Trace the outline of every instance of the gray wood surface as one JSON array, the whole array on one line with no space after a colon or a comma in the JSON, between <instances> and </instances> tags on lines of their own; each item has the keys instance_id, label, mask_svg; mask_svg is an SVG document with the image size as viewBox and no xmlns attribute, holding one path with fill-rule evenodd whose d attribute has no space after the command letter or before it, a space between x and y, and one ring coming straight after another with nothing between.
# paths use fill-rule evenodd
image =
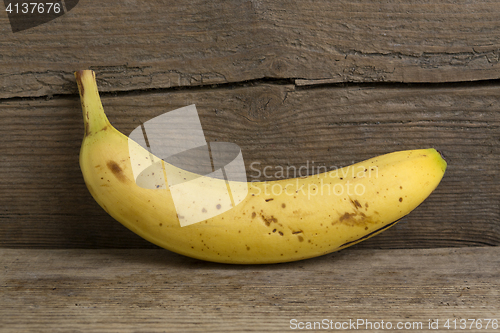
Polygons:
<instances>
[{"instance_id":1,"label":"gray wood surface","mask_svg":"<svg viewBox=\"0 0 500 333\"><path fill-rule=\"evenodd\" d=\"M75 70L91 68L97 71L104 82L103 89L109 91L162 88L227 83L264 78L297 79L303 84L327 82L445 82L499 79L499 45L500 28L497 23L500 12L500 3L491 0L463 1L357 0L353 1L223 0L211 1L191 0L146 2L132 1L81 2L67 14L46 24L15 34L11 32L6 12L0 14L0 87L0 98L20 96L42 96L76 92L71 75Z\"/></svg>"},{"instance_id":2,"label":"gray wood surface","mask_svg":"<svg viewBox=\"0 0 500 333\"><path fill-rule=\"evenodd\" d=\"M54 332L287 332L300 323L326 322L334 327L350 321L359 323L358 330L379 331L407 331L396 325L406 325L414 332L431 332L429 324L438 325L439 331L498 332L491 324L486 328L487 319L500 320L499 286L500 247L477 248L412 250L345 250L334 254L295 263L258 266L234 266L208 263L179 256L163 250L82 250L76 249L58 250L0 249L0 291L0 327L2 332L37 332L41 330ZM453 329L454 319L458 330L444 328L449 318ZM369 321L374 328L392 325L392 329L370 330ZM466 329L460 330L461 320L466 320ZM481 319L482 329L476 329L477 321ZM314 331L337 331L318 329Z\"/></svg>"}]
</instances>

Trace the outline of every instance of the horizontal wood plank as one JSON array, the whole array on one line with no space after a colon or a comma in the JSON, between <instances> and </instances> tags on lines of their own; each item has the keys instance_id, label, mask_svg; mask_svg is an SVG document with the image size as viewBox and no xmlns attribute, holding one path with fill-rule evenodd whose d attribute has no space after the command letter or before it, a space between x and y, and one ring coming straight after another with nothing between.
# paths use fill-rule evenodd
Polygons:
<instances>
[{"instance_id":1,"label":"horizontal wood plank","mask_svg":"<svg viewBox=\"0 0 500 333\"><path fill-rule=\"evenodd\" d=\"M262 78L297 79L300 85L328 82L446 82L499 79L499 42L500 28L497 24L500 6L497 1L487 0L459 2L446 0L432 1L401 0L396 2L383 0L317 1L264 0L258 1L208 1L194 0L183 2L169 0L144 3L131 1L82 2L62 17L28 30L12 33L6 12L0 15L0 98L46 96L75 93L72 77L74 71L89 68L98 71L103 90L114 91L205 85L247 81Z\"/></svg>"},{"instance_id":2,"label":"horizontal wood plank","mask_svg":"<svg viewBox=\"0 0 500 333\"><path fill-rule=\"evenodd\" d=\"M0 249L0 264L2 272L0 276L0 325L2 332L39 332L41 327L50 332L187 332L282 332L290 330L296 325L318 322L336 326L350 321L358 324L357 330L380 331L373 328L390 325L395 332L398 324L419 332L432 332L428 325L438 325L439 331L446 331L446 320L450 320L452 331L459 331L462 319L473 328L469 331L498 332L490 320L488 328L486 319L500 321L500 305L498 301L500 285L500 247L416 250L347 250L313 259L287 264L252 266L234 266L209 263L187 258L162 250L28 250ZM452 329L454 319L458 330ZM481 329L475 329L480 319Z\"/></svg>"},{"instance_id":3,"label":"horizontal wood plank","mask_svg":"<svg viewBox=\"0 0 500 333\"><path fill-rule=\"evenodd\" d=\"M192 104L196 105L207 140L237 143L241 147L246 166L248 180L265 180L286 177L280 170L290 170L289 177L303 175L304 170L314 173L327 168L340 167L392 151L432 147L442 151L448 162L448 168L442 183L426 201L397 225L381 234L356 246L362 248L419 248L500 244L500 185L498 169L500 162L500 86L492 84L441 86L320 86L313 88L300 88L293 85L260 83L227 87L110 94L104 94L102 99L110 120L123 133L128 134L143 122L173 109ZM79 170L78 157L83 131L79 98L75 96L57 96L51 99L40 98L0 101L0 158L0 247L94 248L155 247L125 229L102 210L88 193Z\"/></svg>"}]
</instances>

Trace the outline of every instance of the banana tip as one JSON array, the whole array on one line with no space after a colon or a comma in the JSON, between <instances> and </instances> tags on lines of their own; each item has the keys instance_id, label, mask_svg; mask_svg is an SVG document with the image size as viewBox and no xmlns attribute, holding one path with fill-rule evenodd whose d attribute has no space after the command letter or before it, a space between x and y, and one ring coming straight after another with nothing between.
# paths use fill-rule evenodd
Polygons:
<instances>
[{"instance_id":1,"label":"banana tip","mask_svg":"<svg viewBox=\"0 0 500 333\"><path fill-rule=\"evenodd\" d=\"M435 149L435 150L439 155L439 157L441 158L442 168L443 166L443 171L445 171L447 167L447 163L444 153L442 151Z\"/></svg>"}]
</instances>

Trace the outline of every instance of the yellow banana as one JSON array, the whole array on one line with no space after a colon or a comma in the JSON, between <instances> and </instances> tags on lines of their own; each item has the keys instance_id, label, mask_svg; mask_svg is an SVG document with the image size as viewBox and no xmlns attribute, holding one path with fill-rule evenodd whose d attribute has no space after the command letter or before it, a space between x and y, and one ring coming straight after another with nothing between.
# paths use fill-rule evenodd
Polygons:
<instances>
[{"instance_id":1,"label":"yellow banana","mask_svg":"<svg viewBox=\"0 0 500 333\"><path fill-rule=\"evenodd\" d=\"M253 264L287 262L309 258L339 250L371 237L393 225L423 202L440 183L446 168L446 162L435 149L401 151L380 156L339 169L305 177L264 182L229 182L219 179L201 178L152 156L148 151L112 127L103 110L93 70L75 72L81 98L85 131L80 153L80 166L89 192L104 210L130 230L149 241L171 251L187 256L214 262L241 264ZM185 204L181 215L174 204L172 189L165 181L167 171L172 175L175 171L179 178L205 180L191 183L197 195L184 196ZM134 171L142 162L148 162L157 172L155 177L145 177L140 187ZM229 187L235 196L243 193L242 197L229 201L223 198ZM195 219L199 222L181 226L184 219ZM210 189L210 201L203 194ZM210 218L203 219L204 214Z\"/></svg>"}]
</instances>

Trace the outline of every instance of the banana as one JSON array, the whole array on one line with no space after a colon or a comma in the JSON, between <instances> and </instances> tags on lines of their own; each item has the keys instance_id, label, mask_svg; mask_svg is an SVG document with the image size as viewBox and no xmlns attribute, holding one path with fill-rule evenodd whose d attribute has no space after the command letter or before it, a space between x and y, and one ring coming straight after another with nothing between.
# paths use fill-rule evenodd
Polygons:
<instances>
[{"instance_id":1,"label":"banana","mask_svg":"<svg viewBox=\"0 0 500 333\"><path fill-rule=\"evenodd\" d=\"M199 176L178 168L154 156L112 126L105 115L99 95L94 72L89 70L75 72L81 100L85 132L80 153L80 167L89 192L101 207L114 218L136 234L161 247L186 256L214 262L237 264L259 264L288 262L319 256L345 248L375 235L390 227L421 204L440 183L447 165L440 153L433 149L420 149L395 152L369 159L343 168L305 177L263 182L228 182L214 178L193 184L196 195L183 196L186 203L182 214L177 211L174 203L172 189L166 182L166 170L171 174L177 172L180 178L194 179ZM141 162L149 158L156 160L157 177L143 177L146 184L139 186L133 171ZM237 202L222 199L229 186L234 193L245 193ZM199 222L182 226L182 220L195 217ZM207 205L200 209L190 203L197 201ZM207 190L211 190L210 201L203 197ZM221 202L215 204L218 194ZM203 213L210 217L203 220Z\"/></svg>"}]
</instances>

